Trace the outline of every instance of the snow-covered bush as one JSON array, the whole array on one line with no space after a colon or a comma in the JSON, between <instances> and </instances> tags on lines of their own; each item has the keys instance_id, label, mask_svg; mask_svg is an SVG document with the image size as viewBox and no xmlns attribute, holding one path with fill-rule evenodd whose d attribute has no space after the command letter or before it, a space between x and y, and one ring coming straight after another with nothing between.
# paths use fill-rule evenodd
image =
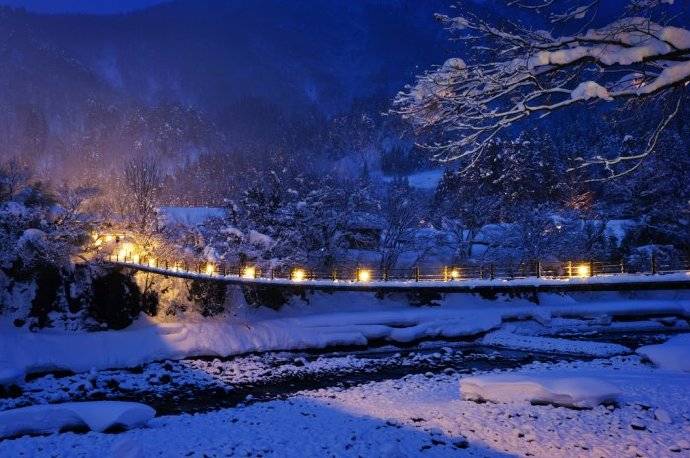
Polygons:
<instances>
[{"instance_id":1,"label":"snow-covered bush","mask_svg":"<svg viewBox=\"0 0 690 458\"><path fill-rule=\"evenodd\" d=\"M18 326L27 324L31 327L44 327L52 322L51 314L59 311L63 316L73 314L77 288L75 284L78 280L72 258L79 253L81 244L87 239L91 220L79 210L79 205L72 205L75 201L66 199L63 190L53 191L45 184L38 182L28 182L28 174L17 174L16 164L8 163L0 167L0 179L3 199L0 203L0 290L0 312L13 318ZM83 200L90 194L84 189L74 191L70 196L81 195Z\"/></svg>"}]
</instances>

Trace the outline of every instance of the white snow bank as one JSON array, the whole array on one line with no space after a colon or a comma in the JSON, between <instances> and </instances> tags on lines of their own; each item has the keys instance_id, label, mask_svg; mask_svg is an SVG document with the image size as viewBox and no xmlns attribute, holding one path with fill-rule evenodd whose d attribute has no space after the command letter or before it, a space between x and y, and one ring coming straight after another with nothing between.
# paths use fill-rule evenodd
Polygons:
<instances>
[{"instance_id":1,"label":"white snow bank","mask_svg":"<svg viewBox=\"0 0 690 458\"><path fill-rule=\"evenodd\" d=\"M536 336L520 335L504 331L496 331L485 335L481 342L482 344L507 348L530 351L551 352L606 357L629 353L631 350L624 346L616 344L590 341L580 341Z\"/></svg>"},{"instance_id":2,"label":"white snow bank","mask_svg":"<svg viewBox=\"0 0 690 458\"><path fill-rule=\"evenodd\" d=\"M684 334L673 337L663 344L643 346L637 349L637 353L648 359L657 366L663 369L675 370L679 371L690 372L690 334Z\"/></svg>"},{"instance_id":3,"label":"white snow bank","mask_svg":"<svg viewBox=\"0 0 690 458\"><path fill-rule=\"evenodd\" d=\"M512 374L498 374L463 378L460 382L460 389L463 400L490 401L498 403L535 402L577 407L585 407L592 408L606 401L615 401L621 394L620 390L610 383L593 378L581 377L565 377L531 376Z\"/></svg>"},{"instance_id":4,"label":"white snow bank","mask_svg":"<svg viewBox=\"0 0 690 458\"><path fill-rule=\"evenodd\" d=\"M93 431L101 432L115 426L119 426L128 429L144 425L155 416L155 410L146 405L132 402L103 401L85 402L41 405L37 405L0 412L0 438L14 437L26 434L42 434L58 432L67 428L86 427Z\"/></svg>"},{"instance_id":5,"label":"white snow bank","mask_svg":"<svg viewBox=\"0 0 690 458\"><path fill-rule=\"evenodd\" d=\"M690 294L682 291L649 291L634 293L619 293L541 294L539 305L522 298L488 300L472 294L447 294L435 307L410 307L407 294L388 294L383 299L366 292L312 293L307 301L296 298L279 311L242 306L243 296L238 291L231 299L232 314L196 321L192 316L178 323L158 323L143 318L126 330L87 333L46 330L33 333L14 328L10 323L0 323L0 371L14 374L61 370L84 372L91 370L132 367L152 361L202 356L227 356L255 352L310 349L341 345L365 345L373 340L405 342L428 338L453 338L476 335L498 328L506 318L535 319L547 324L552 316L582 316L616 314L690 315ZM543 350L548 344L563 347L560 341L538 341ZM587 351L612 351L612 347L590 347Z\"/></svg>"}]
</instances>

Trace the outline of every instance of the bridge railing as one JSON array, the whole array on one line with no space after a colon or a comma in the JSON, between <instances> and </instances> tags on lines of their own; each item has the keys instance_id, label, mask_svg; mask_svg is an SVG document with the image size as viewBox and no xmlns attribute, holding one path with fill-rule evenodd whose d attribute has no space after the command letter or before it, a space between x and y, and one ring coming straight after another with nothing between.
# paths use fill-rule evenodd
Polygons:
<instances>
[{"instance_id":1,"label":"bridge railing","mask_svg":"<svg viewBox=\"0 0 690 458\"><path fill-rule=\"evenodd\" d=\"M443 266L420 265L405 269L395 269L375 268L362 265L351 265L328 269L311 269L300 266L285 266L273 269L251 264L236 265L225 263L211 263L204 261L183 261L163 260L145 257L112 255L107 258L110 262L130 265L151 270L182 274L194 274L215 277L237 277L249 280L259 278L301 281L316 280L328 280L340 282L361 282L382 281L386 282L457 281L476 279L513 279L536 278L563 279L633 274L663 274L681 272L690 273L690 261L686 259L669 259L659 260L654 256L634 262L605 262L590 260L558 261L530 261L512 264L504 263L463 264Z\"/></svg>"}]
</instances>

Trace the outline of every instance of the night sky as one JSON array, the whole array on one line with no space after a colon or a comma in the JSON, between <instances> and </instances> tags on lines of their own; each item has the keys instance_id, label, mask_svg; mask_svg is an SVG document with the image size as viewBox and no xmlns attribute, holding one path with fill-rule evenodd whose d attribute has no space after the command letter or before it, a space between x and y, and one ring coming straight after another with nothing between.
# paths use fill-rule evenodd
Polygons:
<instances>
[{"instance_id":1,"label":"night sky","mask_svg":"<svg viewBox=\"0 0 690 458\"><path fill-rule=\"evenodd\" d=\"M146 7L152 5L165 2L167 0L0 0L0 5L6 5L20 7L24 7L32 11L51 13L87 13L106 14L111 13L124 12Z\"/></svg>"}]
</instances>

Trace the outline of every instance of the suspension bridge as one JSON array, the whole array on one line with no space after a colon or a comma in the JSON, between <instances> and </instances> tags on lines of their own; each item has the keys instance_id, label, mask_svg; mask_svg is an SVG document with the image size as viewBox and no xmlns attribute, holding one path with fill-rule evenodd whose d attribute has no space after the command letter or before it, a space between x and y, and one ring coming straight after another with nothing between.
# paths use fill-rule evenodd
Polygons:
<instances>
[{"instance_id":1,"label":"suspension bridge","mask_svg":"<svg viewBox=\"0 0 690 458\"><path fill-rule=\"evenodd\" d=\"M534 262L511 265L421 267L409 269L375 269L364 267L333 269L327 272L297 267L264 271L255 265L231 266L221 263L159 261L153 258L113 255L101 260L105 264L140 272L190 280L216 282L251 287L275 287L296 289L334 291L405 292L423 292L446 293L454 292L487 293L583 291L681 289L690 289L690 265L685 262L677 262L673 264L650 261L648 269L626 265L596 262Z\"/></svg>"}]
</instances>

